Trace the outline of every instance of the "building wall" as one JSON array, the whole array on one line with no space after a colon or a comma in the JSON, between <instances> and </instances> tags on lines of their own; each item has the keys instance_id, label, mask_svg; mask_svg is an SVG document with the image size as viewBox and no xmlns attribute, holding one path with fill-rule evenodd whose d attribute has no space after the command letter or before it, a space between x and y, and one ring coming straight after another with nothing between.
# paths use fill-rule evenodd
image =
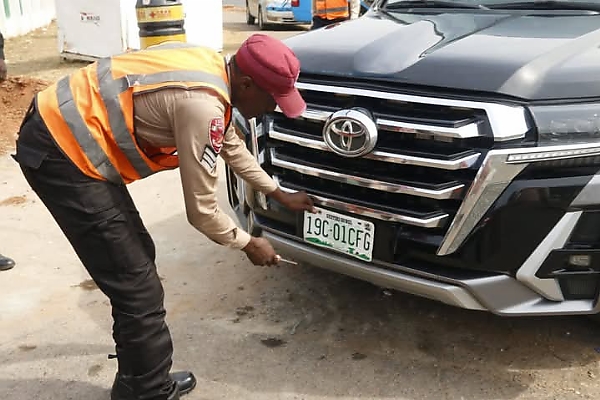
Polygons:
<instances>
[{"instance_id":1,"label":"building wall","mask_svg":"<svg viewBox=\"0 0 600 400\"><path fill-rule=\"evenodd\" d=\"M55 0L0 0L0 30L4 37L8 38L25 34L31 31L48 25L55 17Z\"/></svg>"}]
</instances>

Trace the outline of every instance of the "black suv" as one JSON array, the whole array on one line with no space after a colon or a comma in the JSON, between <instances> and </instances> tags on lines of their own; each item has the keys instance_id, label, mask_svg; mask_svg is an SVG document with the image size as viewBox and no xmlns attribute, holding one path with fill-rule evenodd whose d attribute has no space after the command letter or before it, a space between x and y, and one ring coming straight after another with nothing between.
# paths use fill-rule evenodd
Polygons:
<instances>
[{"instance_id":1,"label":"black suv","mask_svg":"<svg viewBox=\"0 0 600 400\"><path fill-rule=\"evenodd\" d=\"M250 189L228 169L229 202L250 232L268 238L283 256L368 281L377 285L434 299L451 305L509 315L598 314L600 264L600 1L416 0L379 0L359 19L304 33L286 41L303 64L298 85L309 107L298 119L288 119L279 112L247 122L236 113L235 124L246 136L249 148L284 191L304 190L312 196L321 211L315 215L293 214Z\"/></svg>"}]
</instances>

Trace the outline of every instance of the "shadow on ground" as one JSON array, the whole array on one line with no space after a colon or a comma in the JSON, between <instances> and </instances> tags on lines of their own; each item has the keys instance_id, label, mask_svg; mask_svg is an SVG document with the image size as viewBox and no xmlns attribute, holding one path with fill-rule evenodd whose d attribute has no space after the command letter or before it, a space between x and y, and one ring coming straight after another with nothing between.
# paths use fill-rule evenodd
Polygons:
<instances>
[{"instance_id":1,"label":"shadow on ground","mask_svg":"<svg viewBox=\"0 0 600 400\"><path fill-rule=\"evenodd\" d=\"M233 32L251 32L253 33L262 32L266 33L271 32L290 32L299 33L307 31L309 27L305 25L277 25L275 24L266 26L264 30L259 29L258 25L249 25L244 22L224 22L224 29Z\"/></svg>"}]
</instances>

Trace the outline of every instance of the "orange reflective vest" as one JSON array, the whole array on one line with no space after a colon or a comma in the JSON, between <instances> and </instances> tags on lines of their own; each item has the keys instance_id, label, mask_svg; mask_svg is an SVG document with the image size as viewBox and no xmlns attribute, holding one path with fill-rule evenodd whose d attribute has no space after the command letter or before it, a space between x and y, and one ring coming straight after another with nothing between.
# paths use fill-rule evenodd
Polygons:
<instances>
[{"instance_id":1,"label":"orange reflective vest","mask_svg":"<svg viewBox=\"0 0 600 400\"><path fill-rule=\"evenodd\" d=\"M134 95L167 87L188 89L207 88L217 93L230 105L229 82L224 58L212 50L180 43L167 43L146 50L133 52L102 59L62 79L37 95L37 105L39 112L54 140L70 160L85 174L93 178L118 183L129 183L163 170L178 168L179 162L175 148L140 147L134 133ZM225 126L229 125L231 118L231 106L228 106L225 117Z\"/></svg>"},{"instance_id":2,"label":"orange reflective vest","mask_svg":"<svg viewBox=\"0 0 600 400\"><path fill-rule=\"evenodd\" d=\"M315 15L321 18L332 20L335 19L345 18L349 18L348 0L315 0Z\"/></svg>"}]
</instances>

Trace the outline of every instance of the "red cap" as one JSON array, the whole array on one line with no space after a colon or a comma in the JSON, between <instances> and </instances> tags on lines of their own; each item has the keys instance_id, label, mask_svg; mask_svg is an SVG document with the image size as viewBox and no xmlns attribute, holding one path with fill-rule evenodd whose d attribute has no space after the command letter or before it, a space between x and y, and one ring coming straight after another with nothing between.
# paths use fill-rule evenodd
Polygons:
<instances>
[{"instance_id":1,"label":"red cap","mask_svg":"<svg viewBox=\"0 0 600 400\"><path fill-rule=\"evenodd\" d=\"M262 89L269 93L274 99L284 114L290 118L295 118L301 115L306 109L306 104L299 92L294 86L299 75L300 63L291 49L278 39L264 34L254 34L244 41L235 56L236 64L242 72L250 77Z\"/></svg>"}]
</instances>

